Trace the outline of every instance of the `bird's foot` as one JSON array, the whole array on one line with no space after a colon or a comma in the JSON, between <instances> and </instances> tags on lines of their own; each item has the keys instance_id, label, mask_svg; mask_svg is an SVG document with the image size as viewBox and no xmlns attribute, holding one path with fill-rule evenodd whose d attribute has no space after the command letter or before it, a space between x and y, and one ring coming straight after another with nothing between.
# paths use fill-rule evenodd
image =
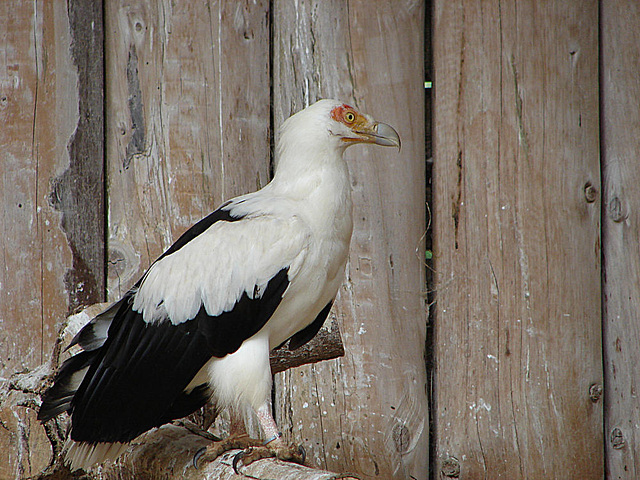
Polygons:
<instances>
[{"instance_id":1,"label":"bird's foot","mask_svg":"<svg viewBox=\"0 0 640 480\"><path fill-rule=\"evenodd\" d=\"M209 445L198 450L194 456L193 460L193 464L196 470L201 462L212 461L227 451L235 449L246 449L256 445L261 445L261 440L254 439L245 434L242 435L233 435L225 439L213 442Z\"/></svg>"},{"instance_id":2,"label":"bird's foot","mask_svg":"<svg viewBox=\"0 0 640 480\"><path fill-rule=\"evenodd\" d=\"M275 458L286 461L303 464L306 457L306 453L303 447L299 446L292 446L287 444L278 437L266 444L254 445L247 447L235 456L232 465L236 474L239 474L238 469L240 465L246 466L258 460L266 458Z\"/></svg>"}]
</instances>

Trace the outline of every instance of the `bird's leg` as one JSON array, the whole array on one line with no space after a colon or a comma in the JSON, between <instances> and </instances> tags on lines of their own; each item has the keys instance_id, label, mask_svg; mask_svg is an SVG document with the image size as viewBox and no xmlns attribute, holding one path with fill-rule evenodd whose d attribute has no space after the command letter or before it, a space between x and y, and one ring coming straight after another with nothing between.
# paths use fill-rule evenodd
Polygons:
<instances>
[{"instance_id":1,"label":"bird's leg","mask_svg":"<svg viewBox=\"0 0 640 480\"><path fill-rule=\"evenodd\" d=\"M276 457L281 460L303 464L305 459L305 450L301 447L288 445L282 440L281 435L271 413L271 407L270 402L265 402L256 412L266 440L263 444L259 444L247 447L243 451L236 455L233 461L233 468L238 474L238 467L240 463L245 466L257 460L264 458Z\"/></svg>"},{"instance_id":2,"label":"bird's leg","mask_svg":"<svg viewBox=\"0 0 640 480\"><path fill-rule=\"evenodd\" d=\"M305 459L305 450L301 447L288 445L282 440L281 435L271 413L271 405L268 401L256 410L257 416L266 440L262 441L248 436L244 428L236 428L240 425L232 418L231 435L224 440L215 442L199 450L194 456L193 463L196 468L203 461L211 461L227 451L234 449L243 449L233 459L233 469L239 474L238 469L240 465L246 466L260 459L274 457L282 460L303 464Z\"/></svg>"},{"instance_id":3,"label":"bird's leg","mask_svg":"<svg viewBox=\"0 0 640 480\"><path fill-rule=\"evenodd\" d=\"M193 461L195 468L203 461L212 461L227 451L235 449L244 449L254 445L259 445L262 443L260 440L252 438L248 435L242 418L236 411L231 411L230 416L229 436L223 440L218 439L214 440L211 444L198 450L194 456Z\"/></svg>"}]
</instances>

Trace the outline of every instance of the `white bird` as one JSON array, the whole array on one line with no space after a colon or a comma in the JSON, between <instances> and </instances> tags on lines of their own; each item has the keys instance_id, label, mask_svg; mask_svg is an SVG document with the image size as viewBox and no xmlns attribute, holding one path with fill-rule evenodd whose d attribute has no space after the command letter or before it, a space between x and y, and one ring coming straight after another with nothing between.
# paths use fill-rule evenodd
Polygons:
<instances>
[{"instance_id":1,"label":"white bird","mask_svg":"<svg viewBox=\"0 0 640 480\"><path fill-rule=\"evenodd\" d=\"M56 376L54 385L44 394L38 418L44 422L67 410L71 416L71 427L64 453L73 470L117 457L135 437L152 428L193 413L213 397L217 405L241 411L249 406L257 415L269 453L283 459L302 461L298 450L283 443L271 412L271 391L270 350L291 338L290 348L297 348L311 339L322 326L343 279L352 231L352 208L350 180L343 154L347 146L362 143L401 147L396 130L336 100L321 100L284 121L276 148L276 166L273 180L259 191L234 198L193 226L156 260L133 288L120 300L82 329L72 342L84 350L66 361Z\"/></svg>"}]
</instances>

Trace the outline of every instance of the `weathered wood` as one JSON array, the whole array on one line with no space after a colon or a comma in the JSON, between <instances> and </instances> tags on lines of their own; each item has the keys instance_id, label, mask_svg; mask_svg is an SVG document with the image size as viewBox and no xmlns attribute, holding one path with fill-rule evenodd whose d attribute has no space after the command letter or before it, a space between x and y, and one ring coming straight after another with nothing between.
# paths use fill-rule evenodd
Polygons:
<instances>
[{"instance_id":1,"label":"weathered wood","mask_svg":"<svg viewBox=\"0 0 640 480\"><path fill-rule=\"evenodd\" d=\"M66 272L64 279L69 298L69 311L104 300L106 291L105 242L104 154L104 121L103 34L102 1L88 0L73 0L68 2L67 10L71 32L71 54L77 74L77 125L68 145L70 161L68 168L52 181L51 204L63 213L61 224L73 254L73 267Z\"/></svg>"},{"instance_id":2,"label":"weathered wood","mask_svg":"<svg viewBox=\"0 0 640 480\"><path fill-rule=\"evenodd\" d=\"M85 302L100 300L104 290L102 167L102 130L101 55L100 50L102 41L101 2L76 0L68 2L1 2L0 7L0 123L0 201L3 213L0 217L0 234L3 239L0 260L0 379L4 380L14 372L39 365L50 350L57 333L56 324L66 316L67 311ZM32 413L18 406L0 411L0 478L17 478L37 472L46 464L49 454L46 440Z\"/></svg>"},{"instance_id":3,"label":"weathered wood","mask_svg":"<svg viewBox=\"0 0 640 480\"><path fill-rule=\"evenodd\" d=\"M357 480L350 476L313 469L300 465L270 458L257 461L247 466L240 465L238 475L233 471L233 459L241 450L232 450L209 462L201 462L197 470L193 465L193 459L196 452L208 445L210 441L180 426L172 425L165 425L142 436L115 462L109 462L103 466L94 468L81 478L85 480L154 480L163 478L170 479L177 478L187 480L237 480L251 478L259 479L298 480ZM66 467L58 467L40 476L36 480L72 480L76 477Z\"/></svg>"},{"instance_id":4,"label":"weathered wood","mask_svg":"<svg viewBox=\"0 0 640 480\"><path fill-rule=\"evenodd\" d=\"M640 85L638 81L638 66L640 62L640 4L631 0L619 0L611 2L603 2L601 6L601 45L602 51L601 72L602 118L603 196L603 269L605 384L605 431L607 478L635 480L640 474L640 404L637 393L640 389L640 370L638 364L640 352L640 257L637 252L640 241L640 171L638 157L640 150L640 113L637 100L640 96Z\"/></svg>"},{"instance_id":5,"label":"weathered wood","mask_svg":"<svg viewBox=\"0 0 640 480\"><path fill-rule=\"evenodd\" d=\"M593 393L592 385L602 385L600 279L600 198L589 189L600 190L598 123L598 2L527 2L437 1L434 10L435 115L434 120L434 252L436 260L435 379L437 476L467 479L490 478L526 479L603 478L602 403Z\"/></svg>"},{"instance_id":6,"label":"weathered wood","mask_svg":"<svg viewBox=\"0 0 640 480\"><path fill-rule=\"evenodd\" d=\"M320 471L295 464L269 459L261 460L245 467L240 467L240 475L235 474L232 465L233 458L241 451L237 450L230 451L213 461L200 465L198 469L193 468L193 455L211 442L181 427L172 425L167 425L144 435L140 444L127 451L118 462L100 471L93 477L97 480L134 480L155 479L164 477L191 480L236 480L250 478L288 480L334 480L345 477L326 471Z\"/></svg>"},{"instance_id":7,"label":"weathered wood","mask_svg":"<svg viewBox=\"0 0 640 480\"><path fill-rule=\"evenodd\" d=\"M332 470L354 472L362 477L427 479L428 429L424 358L426 318L423 264L421 239L425 228L424 198L423 3L385 2L349 2L336 0L324 2L274 2L273 29L274 116L276 125L296 111L319 98L339 98L396 127L403 140L402 152L374 147L352 147L347 153L354 188L355 228L346 284L341 290L334 309L345 344L346 356L342 359L288 371L276 377L276 418L288 441L305 445L311 465Z\"/></svg>"},{"instance_id":8,"label":"weathered wood","mask_svg":"<svg viewBox=\"0 0 640 480\"><path fill-rule=\"evenodd\" d=\"M225 199L257 189L267 183L269 163L269 49L268 2L228 2L114 1L106 3L106 93L109 214L109 298L115 300L131 286L155 258L192 224L210 212Z\"/></svg>"}]
</instances>

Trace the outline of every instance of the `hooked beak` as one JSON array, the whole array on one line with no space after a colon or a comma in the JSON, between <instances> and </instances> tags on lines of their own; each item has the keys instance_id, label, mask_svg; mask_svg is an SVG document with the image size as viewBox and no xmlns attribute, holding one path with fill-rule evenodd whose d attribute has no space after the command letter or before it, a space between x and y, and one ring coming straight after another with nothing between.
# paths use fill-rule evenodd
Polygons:
<instances>
[{"instance_id":1,"label":"hooked beak","mask_svg":"<svg viewBox=\"0 0 640 480\"><path fill-rule=\"evenodd\" d=\"M396 146L400 151L401 145L401 141L399 136L397 132L394 128L387 124L383 123L376 123L373 128L374 133L371 134L374 143L378 145L385 146Z\"/></svg>"},{"instance_id":2,"label":"hooked beak","mask_svg":"<svg viewBox=\"0 0 640 480\"><path fill-rule=\"evenodd\" d=\"M358 126L358 128L353 131L360 137L356 140L365 143L371 143L383 146L397 147L399 151L401 147L401 140L396 130L388 124L376 122L372 120Z\"/></svg>"}]
</instances>

